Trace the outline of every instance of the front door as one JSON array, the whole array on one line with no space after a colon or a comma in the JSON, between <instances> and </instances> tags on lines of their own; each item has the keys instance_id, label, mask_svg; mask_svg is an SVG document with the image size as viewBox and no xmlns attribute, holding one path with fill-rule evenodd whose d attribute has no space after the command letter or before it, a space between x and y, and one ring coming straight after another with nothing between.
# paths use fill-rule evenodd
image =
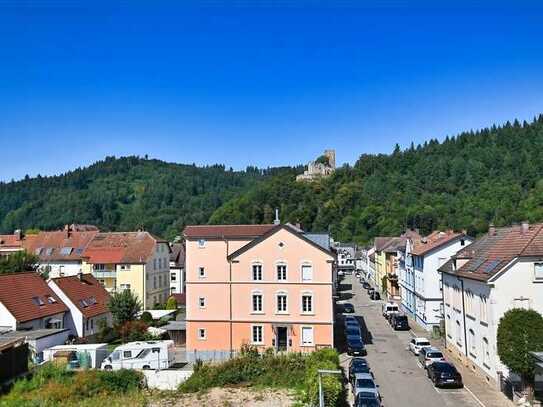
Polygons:
<instances>
[{"instance_id":1,"label":"front door","mask_svg":"<svg viewBox=\"0 0 543 407\"><path fill-rule=\"evenodd\" d=\"M287 339L288 341L287 334L287 327L277 327L277 351L286 351L287 349Z\"/></svg>"}]
</instances>

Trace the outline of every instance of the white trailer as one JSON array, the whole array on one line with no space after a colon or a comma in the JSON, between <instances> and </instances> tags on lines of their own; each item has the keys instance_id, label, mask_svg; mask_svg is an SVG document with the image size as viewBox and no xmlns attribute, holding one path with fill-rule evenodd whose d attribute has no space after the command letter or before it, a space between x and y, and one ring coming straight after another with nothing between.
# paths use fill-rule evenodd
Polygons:
<instances>
[{"instance_id":1,"label":"white trailer","mask_svg":"<svg viewBox=\"0 0 543 407\"><path fill-rule=\"evenodd\" d=\"M174 361L174 342L171 340L164 340L162 341L142 341L126 343L117 347L101 364L101 368L106 370L129 369L166 369L173 365Z\"/></svg>"},{"instance_id":2,"label":"white trailer","mask_svg":"<svg viewBox=\"0 0 543 407\"><path fill-rule=\"evenodd\" d=\"M99 368L102 362L109 354L107 347L107 343L102 343L100 344L85 344L63 345L54 346L43 351L43 357L44 361L48 361L53 360L57 352L66 351L72 351L76 353L77 358L82 360L81 355L88 356L89 366L81 366L79 367L95 368Z\"/></svg>"}]
</instances>

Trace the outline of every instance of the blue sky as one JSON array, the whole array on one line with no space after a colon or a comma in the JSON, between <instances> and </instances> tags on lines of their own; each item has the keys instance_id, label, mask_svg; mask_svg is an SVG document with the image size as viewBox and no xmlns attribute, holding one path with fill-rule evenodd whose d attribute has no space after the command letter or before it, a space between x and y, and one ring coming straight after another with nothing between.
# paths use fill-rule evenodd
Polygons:
<instances>
[{"instance_id":1,"label":"blue sky","mask_svg":"<svg viewBox=\"0 0 543 407\"><path fill-rule=\"evenodd\" d=\"M143 155L175 162L205 164L220 163L240 169L248 165L271 166L305 163L326 148L336 148L338 161L353 163L362 153L391 152L395 143L407 145L519 118L529 120L543 111L543 8L535 2L457 2L267 1L129 2L21 1L0 1L0 180L58 173L89 164L108 155Z\"/></svg>"}]
</instances>

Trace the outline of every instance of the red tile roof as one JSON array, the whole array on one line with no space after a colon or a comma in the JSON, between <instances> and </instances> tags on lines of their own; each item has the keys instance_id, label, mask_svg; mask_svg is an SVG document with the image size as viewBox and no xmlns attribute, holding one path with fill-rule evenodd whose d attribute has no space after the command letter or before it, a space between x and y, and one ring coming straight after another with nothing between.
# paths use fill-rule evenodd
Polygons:
<instances>
[{"instance_id":1,"label":"red tile roof","mask_svg":"<svg viewBox=\"0 0 543 407\"><path fill-rule=\"evenodd\" d=\"M33 239L29 239L24 245L28 252L38 255L41 262L62 261L77 261L81 260L83 252L90 242L99 232L95 230L87 231L74 231L70 229L69 230L47 231L39 232Z\"/></svg>"},{"instance_id":2,"label":"red tile roof","mask_svg":"<svg viewBox=\"0 0 543 407\"><path fill-rule=\"evenodd\" d=\"M24 273L20 273L0 274L0 301L10 312L15 317L18 322L25 322L68 311L66 306L50 288L40 275L34 272ZM34 302L33 298L39 299L44 305L39 305Z\"/></svg>"},{"instance_id":3,"label":"red tile roof","mask_svg":"<svg viewBox=\"0 0 543 407\"><path fill-rule=\"evenodd\" d=\"M70 276L51 279L77 308L82 312L85 317L89 318L109 312L107 304L110 298L109 294L97 280L90 274L82 274L80 280L79 276Z\"/></svg>"},{"instance_id":4,"label":"red tile roof","mask_svg":"<svg viewBox=\"0 0 543 407\"><path fill-rule=\"evenodd\" d=\"M543 256L543 224L534 224L525 229L518 225L494 229L490 232L478 239L472 244L456 254L451 262L448 262L439 270L451 274L455 274L469 278L486 281L511 261L518 257L536 257ZM467 259L469 260L455 271L453 265L454 259Z\"/></svg>"},{"instance_id":5,"label":"red tile roof","mask_svg":"<svg viewBox=\"0 0 543 407\"><path fill-rule=\"evenodd\" d=\"M89 263L96 264L131 264L146 263L152 256L156 247L156 243L168 243L155 237L148 232L143 231L137 232L117 232L99 233L94 237L85 250L82 255Z\"/></svg>"},{"instance_id":6,"label":"red tile roof","mask_svg":"<svg viewBox=\"0 0 543 407\"><path fill-rule=\"evenodd\" d=\"M22 248L23 246L23 240L19 238L20 237L14 234L12 235L0 235L0 248Z\"/></svg>"},{"instance_id":7,"label":"red tile roof","mask_svg":"<svg viewBox=\"0 0 543 407\"><path fill-rule=\"evenodd\" d=\"M411 251L413 255L421 256L445 244L463 236L465 236L464 234L459 232L455 232L451 230L444 231L446 232L438 231L434 231L429 235L420 239L414 241L413 249Z\"/></svg>"},{"instance_id":8,"label":"red tile roof","mask_svg":"<svg viewBox=\"0 0 543 407\"><path fill-rule=\"evenodd\" d=\"M183 233L186 239L197 239L202 238L202 239L241 238L255 238L263 235L276 225L271 224L265 224L261 225L207 225L187 226Z\"/></svg>"}]
</instances>

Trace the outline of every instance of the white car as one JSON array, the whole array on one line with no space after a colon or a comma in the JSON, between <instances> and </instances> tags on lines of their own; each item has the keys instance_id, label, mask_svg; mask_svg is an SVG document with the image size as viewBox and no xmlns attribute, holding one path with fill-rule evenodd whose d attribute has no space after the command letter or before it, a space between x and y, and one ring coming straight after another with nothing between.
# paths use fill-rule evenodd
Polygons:
<instances>
[{"instance_id":1,"label":"white car","mask_svg":"<svg viewBox=\"0 0 543 407\"><path fill-rule=\"evenodd\" d=\"M428 366L435 362L446 361L442 353L439 349L432 347L425 347L420 350L418 358L423 368L427 370Z\"/></svg>"},{"instance_id":2,"label":"white car","mask_svg":"<svg viewBox=\"0 0 543 407\"><path fill-rule=\"evenodd\" d=\"M429 340L423 337L417 337L412 339L409 343L409 348L414 355L419 355L421 349L423 348L427 348L431 347Z\"/></svg>"}]
</instances>

